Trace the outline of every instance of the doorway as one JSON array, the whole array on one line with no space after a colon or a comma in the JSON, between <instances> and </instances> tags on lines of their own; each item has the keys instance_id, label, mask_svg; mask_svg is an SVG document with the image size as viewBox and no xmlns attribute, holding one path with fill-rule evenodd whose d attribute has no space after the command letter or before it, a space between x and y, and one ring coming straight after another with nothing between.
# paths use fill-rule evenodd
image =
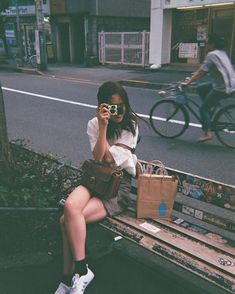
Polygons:
<instances>
[{"instance_id":1,"label":"doorway","mask_svg":"<svg viewBox=\"0 0 235 294\"><path fill-rule=\"evenodd\" d=\"M70 40L69 27L69 23L60 23L59 26L60 41L61 55L61 61L66 63L70 63L71 62L70 57Z\"/></svg>"},{"instance_id":2,"label":"doorway","mask_svg":"<svg viewBox=\"0 0 235 294\"><path fill-rule=\"evenodd\" d=\"M227 42L227 46L226 50L228 54L231 59L233 64L235 64L235 12L235 8L232 8L228 9L213 9L211 13L211 32L216 34L222 37L224 37Z\"/></svg>"}]
</instances>

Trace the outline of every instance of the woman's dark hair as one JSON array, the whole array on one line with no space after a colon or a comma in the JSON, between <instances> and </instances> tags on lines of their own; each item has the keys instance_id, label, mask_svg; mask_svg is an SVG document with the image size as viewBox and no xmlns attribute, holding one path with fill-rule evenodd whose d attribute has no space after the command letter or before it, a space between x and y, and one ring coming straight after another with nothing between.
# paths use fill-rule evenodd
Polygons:
<instances>
[{"instance_id":1,"label":"woman's dark hair","mask_svg":"<svg viewBox=\"0 0 235 294\"><path fill-rule=\"evenodd\" d=\"M136 132L135 129L137 122L137 116L130 107L129 100L127 93L123 87L118 83L116 82L108 81L101 85L97 93L98 105L105 103L109 104L113 95L116 94L120 96L126 108L126 111L123 119L121 123L116 123L111 120L109 120L109 122L107 130L107 139L112 139L119 138L121 134L121 131L124 130L130 131L134 136Z\"/></svg>"},{"instance_id":2,"label":"woman's dark hair","mask_svg":"<svg viewBox=\"0 0 235 294\"><path fill-rule=\"evenodd\" d=\"M214 45L214 48L217 49L225 49L227 44L226 45L226 40L223 38L215 34L212 34L208 36L208 44L210 44Z\"/></svg>"}]
</instances>

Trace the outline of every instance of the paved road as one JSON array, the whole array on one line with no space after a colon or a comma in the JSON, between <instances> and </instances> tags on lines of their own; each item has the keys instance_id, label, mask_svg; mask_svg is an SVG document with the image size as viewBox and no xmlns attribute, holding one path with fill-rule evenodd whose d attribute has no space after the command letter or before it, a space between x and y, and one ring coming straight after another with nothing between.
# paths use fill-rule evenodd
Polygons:
<instances>
[{"instance_id":1,"label":"paved road","mask_svg":"<svg viewBox=\"0 0 235 294\"><path fill-rule=\"evenodd\" d=\"M10 74L0 74L4 90L8 127L10 138L25 138L30 140L32 147L38 151L54 153L71 160L75 165L79 165L84 159L90 157L89 143L87 137L84 133L88 119L94 116L94 108L96 104L96 92L101 82L69 80L57 78L33 76L29 75L8 73ZM141 123L140 129L141 129L142 140L137 149L137 155L141 158L147 160L159 159L163 161L166 166L205 177L231 184L235 184L235 176L233 172L235 165L235 160L234 151L221 145L216 139L210 142L199 144L194 140L200 135L200 129L191 127L187 131L181 138L169 140L158 137L147 124ZM127 87L133 109L138 113L144 116L148 115L150 107L159 99L155 90ZM11 92L15 89L32 93L32 96L27 93Z\"/></svg>"}]
</instances>

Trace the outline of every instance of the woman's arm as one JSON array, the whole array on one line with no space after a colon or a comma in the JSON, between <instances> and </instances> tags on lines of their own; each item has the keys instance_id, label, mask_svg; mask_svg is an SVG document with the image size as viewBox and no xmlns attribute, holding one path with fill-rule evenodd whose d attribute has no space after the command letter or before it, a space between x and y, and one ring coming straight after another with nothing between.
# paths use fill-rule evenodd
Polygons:
<instances>
[{"instance_id":1,"label":"woman's arm","mask_svg":"<svg viewBox=\"0 0 235 294\"><path fill-rule=\"evenodd\" d=\"M97 140L97 141L93 150L93 155L95 159L95 160L100 161L105 160L103 161L110 162L114 162L113 158L110 152L108 151L110 147L107 141L106 136L108 124L108 122L110 118L110 114L106 106L106 104L101 104L97 109L97 114L99 129L99 134Z\"/></svg>"}]
</instances>

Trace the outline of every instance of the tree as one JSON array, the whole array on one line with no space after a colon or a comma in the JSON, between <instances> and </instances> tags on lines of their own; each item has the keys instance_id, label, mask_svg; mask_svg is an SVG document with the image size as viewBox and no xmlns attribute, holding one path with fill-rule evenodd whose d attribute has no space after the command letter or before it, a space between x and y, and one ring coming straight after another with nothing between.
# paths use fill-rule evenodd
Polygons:
<instances>
[{"instance_id":1,"label":"tree","mask_svg":"<svg viewBox=\"0 0 235 294\"><path fill-rule=\"evenodd\" d=\"M3 95L1 86L1 82L0 85L0 178L4 175L5 178L8 178L8 176L12 162L13 162L12 159L10 146L7 131L6 119Z\"/></svg>"},{"instance_id":2,"label":"tree","mask_svg":"<svg viewBox=\"0 0 235 294\"><path fill-rule=\"evenodd\" d=\"M1 82L0 85L0 174L1 172L6 173L4 172L9 171L10 165L12 161L9 142L7 132L6 122L5 111L3 96L1 85ZM5 34L4 33L3 22L1 12L7 8L10 4L10 0L1 0L0 3L0 38L4 38Z\"/></svg>"},{"instance_id":3,"label":"tree","mask_svg":"<svg viewBox=\"0 0 235 294\"><path fill-rule=\"evenodd\" d=\"M1 0L0 5L0 12L1 12L7 8L8 8L10 4L10 0Z\"/></svg>"}]
</instances>

